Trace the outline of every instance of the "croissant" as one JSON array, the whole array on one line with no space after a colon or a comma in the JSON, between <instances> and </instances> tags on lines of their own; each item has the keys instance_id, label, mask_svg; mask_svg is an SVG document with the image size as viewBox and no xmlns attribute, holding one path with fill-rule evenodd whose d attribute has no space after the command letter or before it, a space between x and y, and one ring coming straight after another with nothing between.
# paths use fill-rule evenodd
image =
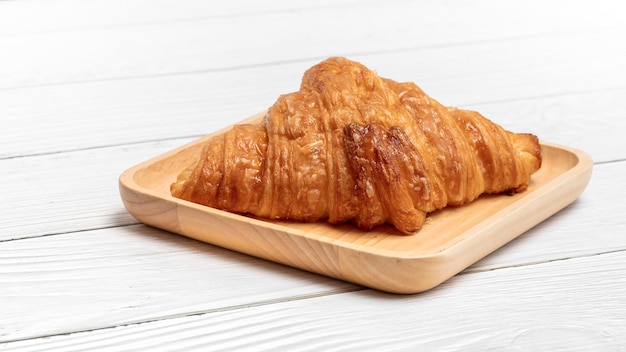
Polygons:
<instances>
[{"instance_id":1,"label":"croissant","mask_svg":"<svg viewBox=\"0 0 626 352\"><path fill-rule=\"evenodd\" d=\"M476 112L444 106L427 95L414 83L401 83L381 77L361 64L336 56L321 62L305 71L299 91L283 95L271 106L260 124L241 124L207 142L198 160L182 171L171 187L171 194L175 197L231 212L251 214L260 218L285 219L309 222L325 220L332 224L350 222L362 229L367 230L384 223L390 223L403 233L410 234L420 229L424 224L427 214L448 206L459 206L475 200L482 194L514 193L524 191L529 184L531 175L541 167L541 146L536 135L511 133Z\"/></svg>"}]
</instances>

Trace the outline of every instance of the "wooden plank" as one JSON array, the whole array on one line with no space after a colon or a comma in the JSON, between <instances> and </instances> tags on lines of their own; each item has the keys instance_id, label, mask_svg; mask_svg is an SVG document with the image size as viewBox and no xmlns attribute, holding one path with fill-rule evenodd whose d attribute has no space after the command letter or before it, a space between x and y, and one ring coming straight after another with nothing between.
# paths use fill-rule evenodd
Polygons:
<instances>
[{"instance_id":1,"label":"wooden plank","mask_svg":"<svg viewBox=\"0 0 626 352\"><path fill-rule=\"evenodd\" d=\"M620 351L626 342L626 299L626 252L621 252L458 276L434 291L416 295L400 296L385 294L370 290L280 302L252 307L243 307L111 328L9 343L1 347L39 351L61 350L66 351L105 349L123 345L126 349L199 350L400 350L456 350L473 351L496 350L589 350Z\"/></svg>"},{"instance_id":2,"label":"wooden plank","mask_svg":"<svg viewBox=\"0 0 626 352\"><path fill-rule=\"evenodd\" d=\"M323 7L344 7L349 5L351 1L332 0L306 0L295 3L283 0L276 0L269 2L255 2L236 0L225 2L210 2L198 0L118 0L85 2L80 0L30 0L29 2L11 1L0 2L0 36L88 30L105 27L123 27L187 21L203 21L219 18L244 17L254 15L258 16L265 13L299 11Z\"/></svg>"},{"instance_id":3,"label":"wooden plank","mask_svg":"<svg viewBox=\"0 0 626 352\"><path fill-rule=\"evenodd\" d=\"M79 0L31 0L27 3L7 1L0 3L0 35L9 35L66 30L86 29L94 27L118 26L167 22L201 20L223 17L249 17L260 16L275 12L297 13L302 12L316 14L320 11L334 10L344 14L349 10L365 11L367 9L375 15L386 9L403 9L410 13L406 17L413 19L408 23L415 26L424 25L419 22L437 23L423 14L427 14L439 17L438 21L447 24L451 23L452 19L434 15L445 15L462 20L470 20L465 18L469 10L475 13L475 20L486 20L500 24L503 29L521 31L546 27L550 29L563 31L575 29L593 28L621 23L619 11L615 11L615 5L611 0L597 1L593 8L586 7L584 3L574 3L565 0L537 1L528 1L525 5L517 4L504 5L494 0L476 1L470 4L445 1L438 3L411 4L410 1L392 1L384 3L370 0L355 1L351 0L309 0L294 2L283 0L256 2L241 0L234 0L226 2L210 2L195 0L114 0L103 2L86 2ZM490 29L477 26L473 30L493 33ZM533 21L533 28L526 28L520 25L528 21ZM555 22L553 14L558 11L560 18ZM378 20L385 20L390 18L378 16ZM583 17L587 21L579 21Z\"/></svg>"},{"instance_id":4,"label":"wooden plank","mask_svg":"<svg viewBox=\"0 0 626 352\"><path fill-rule=\"evenodd\" d=\"M133 146L133 148L119 147L84 150L71 153L51 154L26 158L19 158L0 160L0 168L3 172L0 190L2 197L0 204L0 241L100 228L138 223L126 211L121 202L118 190L118 177L128 167L187 142L187 140L174 140Z\"/></svg>"},{"instance_id":5,"label":"wooden plank","mask_svg":"<svg viewBox=\"0 0 626 352\"><path fill-rule=\"evenodd\" d=\"M535 132L544 140L585 149L597 161L623 159L626 141L620 137L626 126L620 114L626 109L624 80L626 56L626 49L603 40L606 33L594 33L574 37L530 38L501 42L400 52L386 55L365 55L355 57L382 75L399 80L417 82L430 95L444 104L470 108L483 112L486 116L512 130ZM5 124L0 131L0 158L154 140L175 138L206 134L263 110L272 104L280 94L297 90L302 73L317 61L186 75L19 89L0 91L0 113ZM551 48L543 51L545 57L529 58L524 54L529 47L538 50L537 46ZM469 61L459 61L457 57L466 55ZM24 138L24 127L28 127L29 138ZM558 43L563 40L569 41L565 47ZM486 51L495 54L483 56Z\"/></svg>"},{"instance_id":6,"label":"wooden plank","mask_svg":"<svg viewBox=\"0 0 626 352\"><path fill-rule=\"evenodd\" d=\"M335 6L305 7L299 8L285 3L268 11L252 12L245 16L213 16L188 18L190 12L199 7L200 14L211 12L211 5L194 3L190 9L174 11L172 17L187 19L159 22L173 2L161 10L150 10L137 25L124 25L133 14L142 12L144 8L159 8L136 0L128 15L119 16L121 3L102 9L87 4L79 6L71 19L81 18L77 28L67 28L61 20L43 26L51 31L41 31L28 29L39 25L38 16L18 16L8 9L6 16L31 24L21 26L26 33L0 36L3 54L0 58L0 89L72 82L80 82L218 70L317 59L335 55L354 56L365 53L391 52L434 47L452 47L464 44L524 38L534 40L552 36L578 38L582 40L550 46L526 46L522 58L542 57L547 60L554 49L577 50L588 56L597 55L597 50L583 50L588 43L584 39L584 33L602 32L601 39L591 44L610 44L609 50L623 50L622 46L612 44L623 38L624 30L622 19L609 1L597 1L591 10L582 3L578 7L564 1L547 2L539 0L503 5L495 0L467 3L425 2L370 2L356 6L346 3ZM462 65L478 63L463 52L449 57ZM95 12L105 19L95 20L110 25L92 26L86 23ZM480 61L503 53L494 48L480 53ZM63 11L42 5L41 14L54 19L46 10L52 8L52 14ZM602 59L611 61L616 56L605 54ZM15 7L20 5L2 2L0 6ZM291 43L299 43L299 50L293 50ZM555 11L559 13L557 22L553 19ZM535 25L512 25L531 22ZM494 69L486 63L484 68Z\"/></svg>"},{"instance_id":7,"label":"wooden plank","mask_svg":"<svg viewBox=\"0 0 626 352\"><path fill-rule=\"evenodd\" d=\"M357 286L297 270L212 246L142 225L130 226L0 243L0 341L5 341L72 332L78 329L93 329L191 314L271 303L275 301L312 295L322 295L359 289Z\"/></svg>"}]
</instances>

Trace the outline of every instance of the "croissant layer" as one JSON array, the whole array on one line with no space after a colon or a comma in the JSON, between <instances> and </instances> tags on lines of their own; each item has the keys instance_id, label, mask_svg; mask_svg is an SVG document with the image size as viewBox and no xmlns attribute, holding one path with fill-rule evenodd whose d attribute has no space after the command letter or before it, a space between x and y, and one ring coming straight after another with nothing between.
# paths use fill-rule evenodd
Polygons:
<instances>
[{"instance_id":1,"label":"croissant layer","mask_svg":"<svg viewBox=\"0 0 626 352\"><path fill-rule=\"evenodd\" d=\"M334 224L350 222L365 230L384 223L390 223L403 233L413 233L422 227L428 213L450 206L459 206L475 200L482 194L514 193L526 190L532 174L541 167L541 148L536 135L510 133L477 112L444 106L427 95L414 83L402 83L379 77L375 72L356 62L338 57L325 60L305 71L299 91L280 96L268 110L261 124L238 124L230 130L209 140L198 159L182 172L171 186L172 196L224 210L272 219L288 219L306 221L326 220Z\"/></svg>"}]
</instances>

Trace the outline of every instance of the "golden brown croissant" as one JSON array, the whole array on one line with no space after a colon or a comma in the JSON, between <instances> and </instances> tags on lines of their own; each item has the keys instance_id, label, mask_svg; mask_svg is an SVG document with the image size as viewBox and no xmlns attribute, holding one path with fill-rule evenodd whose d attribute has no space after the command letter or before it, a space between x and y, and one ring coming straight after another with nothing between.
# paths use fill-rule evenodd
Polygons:
<instances>
[{"instance_id":1,"label":"golden brown croissant","mask_svg":"<svg viewBox=\"0 0 626 352\"><path fill-rule=\"evenodd\" d=\"M326 220L332 224L352 222L364 230L389 222L404 233L411 233L422 227L427 213L449 206L458 206L472 201L484 193L520 192L528 186L531 174L542 166L539 140L532 134L513 134L475 112L445 107L427 95L413 83L401 83L382 78L362 65L344 58L331 58L312 67L304 74L299 91L281 96L268 110L262 123L237 125L227 132L211 139L205 146L199 159L182 172L170 187L173 196L219 209L273 219L288 219L306 221Z\"/></svg>"}]
</instances>

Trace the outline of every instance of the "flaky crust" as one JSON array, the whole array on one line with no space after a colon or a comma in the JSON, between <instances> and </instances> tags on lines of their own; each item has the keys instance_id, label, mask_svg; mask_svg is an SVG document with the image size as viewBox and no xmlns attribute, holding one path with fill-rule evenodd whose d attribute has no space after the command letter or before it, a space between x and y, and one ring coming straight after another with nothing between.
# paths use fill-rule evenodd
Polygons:
<instances>
[{"instance_id":1,"label":"flaky crust","mask_svg":"<svg viewBox=\"0 0 626 352\"><path fill-rule=\"evenodd\" d=\"M520 192L527 188L531 175L541 167L541 148L535 135L510 133L476 112L444 106L427 95L414 83L402 83L382 78L361 64L342 58L330 58L305 71L299 91L281 96L268 110L263 122L258 125L238 125L229 131L213 138L206 144L199 159L180 174L170 188L173 196L227 211L252 214L259 217L313 221L326 220L333 224L351 222L365 230L384 223L390 223L403 233L411 233L421 228L428 213L449 206L459 206L472 201L484 193Z\"/></svg>"}]
</instances>

